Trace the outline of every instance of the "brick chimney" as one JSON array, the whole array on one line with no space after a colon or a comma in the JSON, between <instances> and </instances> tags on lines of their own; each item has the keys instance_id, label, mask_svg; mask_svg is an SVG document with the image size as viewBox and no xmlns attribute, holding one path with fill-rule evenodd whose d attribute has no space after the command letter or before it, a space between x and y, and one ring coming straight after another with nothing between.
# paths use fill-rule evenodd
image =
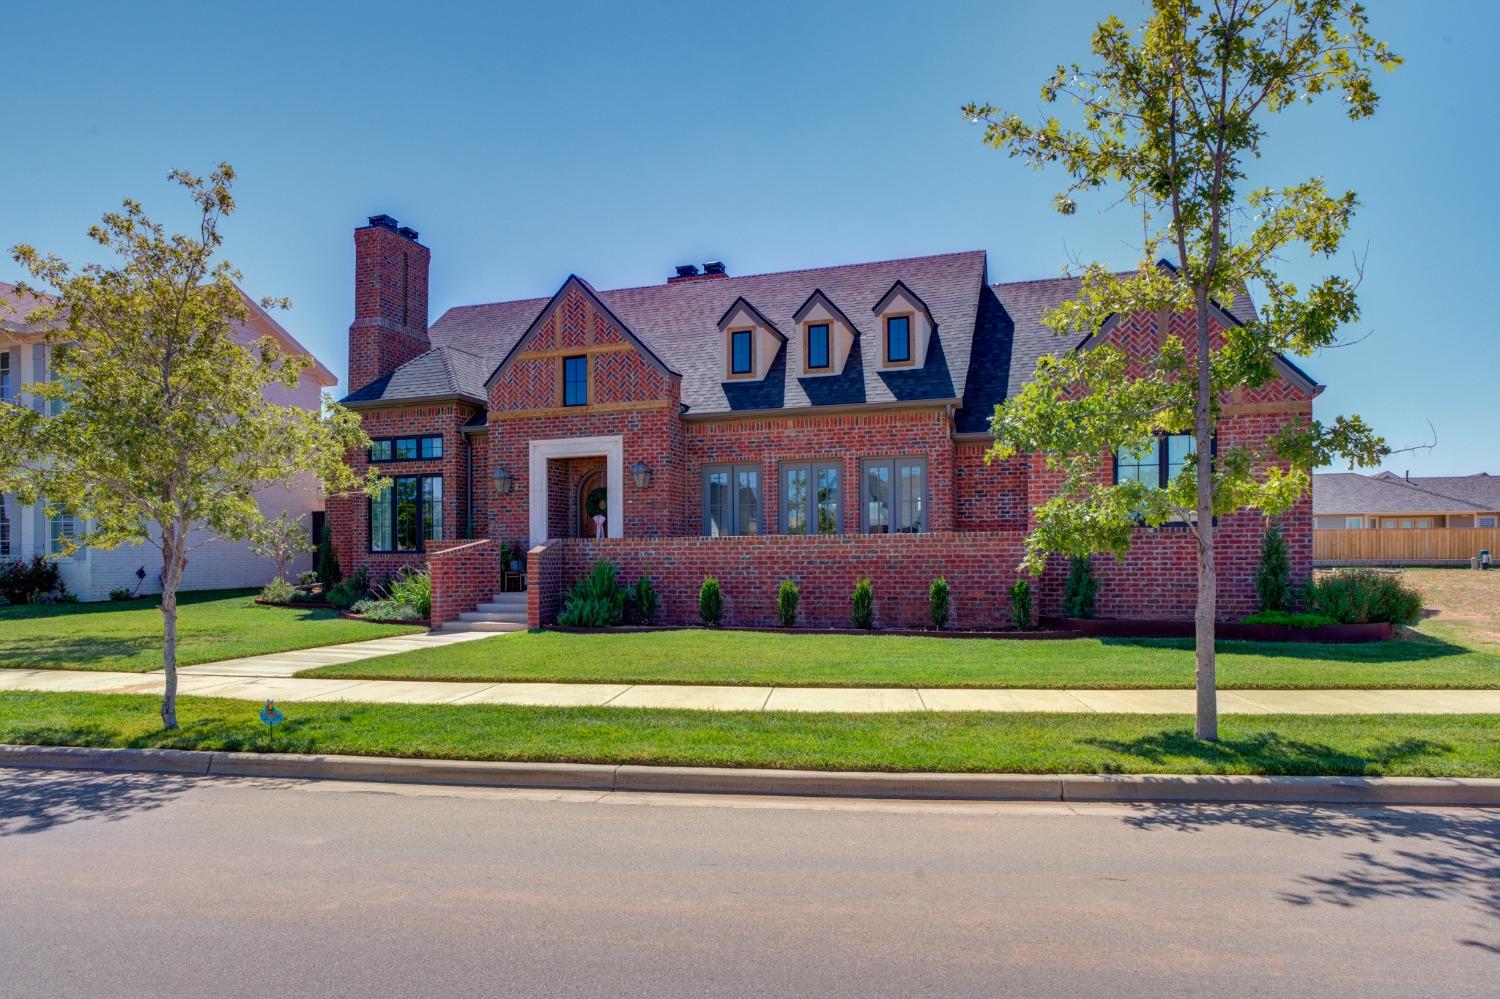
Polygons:
<instances>
[{"instance_id":1,"label":"brick chimney","mask_svg":"<svg viewBox=\"0 0 1500 999\"><path fill-rule=\"evenodd\" d=\"M348 391L353 392L383 377L432 347L427 333L428 311L428 283L430 250L418 242L419 233L386 215L376 215L354 231L356 280L354 318L349 330Z\"/></svg>"}]
</instances>

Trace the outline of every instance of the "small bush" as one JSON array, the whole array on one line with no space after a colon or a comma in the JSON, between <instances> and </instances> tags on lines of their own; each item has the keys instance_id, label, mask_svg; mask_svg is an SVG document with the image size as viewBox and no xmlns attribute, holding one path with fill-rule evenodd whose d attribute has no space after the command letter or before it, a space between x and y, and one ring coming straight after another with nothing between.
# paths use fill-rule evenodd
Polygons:
<instances>
[{"instance_id":1,"label":"small bush","mask_svg":"<svg viewBox=\"0 0 1500 999\"><path fill-rule=\"evenodd\" d=\"M302 586L311 586L320 582L319 576L316 570L306 570L299 574L297 580L298 584Z\"/></svg>"},{"instance_id":2,"label":"small bush","mask_svg":"<svg viewBox=\"0 0 1500 999\"><path fill-rule=\"evenodd\" d=\"M721 622L723 610L723 597L719 582L716 578L711 576L705 578L701 584L698 599L698 609L701 620L707 625L716 626Z\"/></svg>"},{"instance_id":3,"label":"small bush","mask_svg":"<svg viewBox=\"0 0 1500 999\"><path fill-rule=\"evenodd\" d=\"M866 629L873 629L873 587L870 579L865 578L858 581L851 596L851 617L853 625L857 628Z\"/></svg>"},{"instance_id":4,"label":"small bush","mask_svg":"<svg viewBox=\"0 0 1500 999\"><path fill-rule=\"evenodd\" d=\"M1289 550L1278 523L1273 522L1263 534L1259 559L1255 573L1255 583L1261 611L1284 612L1291 610L1293 601Z\"/></svg>"},{"instance_id":5,"label":"small bush","mask_svg":"<svg viewBox=\"0 0 1500 999\"><path fill-rule=\"evenodd\" d=\"M624 615L625 595L618 582L618 571L612 563L602 559L594 563L590 573L577 580L564 596L564 608L557 622L566 627L612 627L620 624Z\"/></svg>"},{"instance_id":6,"label":"small bush","mask_svg":"<svg viewBox=\"0 0 1500 999\"><path fill-rule=\"evenodd\" d=\"M44 602L41 598L67 594L60 577L60 569L56 562L39 555L27 561L13 561L0 566L0 594L13 604Z\"/></svg>"},{"instance_id":7,"label":"small bush","mask_svg":"<svg viewBox=\"0 0 1500 999\"><path fill-rule=\"evenodd\" d=\"M1065 617L1084 619L1093 618L1095 611L1095 600L1099 587L1099 581L1094 574L1091 557L1071 557L1069 565L1069 572L1066 580L1063 597L1063 608Z\"/></svg>"},{"instance_id":8,"label":"small bush","mask_svg":"<svg viewBox=\"0 0 1500 999\"><path fill-rule=\"evenodd\" d=\"M1019 630L1030 630L1031 626L1032 606L1032 596L1029 581L1025 579L1018 579L1010 591L1011 606L1010 611L1012 621Z\"/></svg>"},{"instance_id":9,"label":"small bush","mask_svg":"<svg viewBox=\"0 0 1500 999\"><path fill-rule=\"evenodd\" d=\"M949 619L951 607L951 597L949 585L946 581L945 577L939 576L932 581L929 588L929 608L931 620L935 628L942 629Z\"/></svg>"},{"instance_id":10,"label":"small bush","mask_svg":"<svg viewBox=\"0 0 1500 999\"><path fill-rule=\"evenodd\" d=\"M260 599L276 603L287 603L291 602L296 591L293 585L280 577L275 577L264 586L260 593Z\"/></svg>"},{"instance_id":11,"label":"small bush","mask_svg":"<svg viewBox=\"0 0 1500 999\"><path fill-rule=\"evenodd\" d=\"M369 592L368 574L364 566L360 566L349 578L340 580L329 589L327 596L328 602L339 609L349 610L359 601L365 598Z\"/></svg>"},{"instance_id":12,"label":"small bush","mask_svg":"<svg viewBox=\"0 0 1500 999\"><path fill-rule=\"evenodd\" d=\"M791 628L795 626L800 598L800 592L796 583L790 579L783 579L779 585L777 597L777 615L782 627Z\"/></svg>"},{"instance_id":13,"label":"small bush","mask_svg":"<svg viewBox=\"0 0 1500 999\"><path fill-rule=\"evenodd\" d=\"M332 546L332 519L325 516L322 533L316 556L316 570L318 581L322 582L326 591L344 579L343 574Z\"/></svg>"},{"instance_id":14,"label":"small bush","mask_svg":"<svg viewBox=\"0 0 1500 999\"><path fill-rule=\"evenodd\" d=\"M1421 593L1406 585L1397 575L1365 569L1353 569L1329 573L1308 583L1303 594L1303 603L1308 611L1328 617L1339 623L1389 622L1395 624L1410 624L1420 619L1423 603Z\"/></svg>"},{"instance_id":15,"label":"small bush","mask_svg":"<svg viewBox=\"0 0 1500 999\"><path fill-rule=\"evenodd\" d=\"M364 599L356 603L351 609L356 613L360 614L370 621L382 623L402 623L423 620L425 616L419 613L414 607L393 599Z\"/></svg>"},{"instance_id":16,"label":"small bush","mask_svg":"<svg viewBox=\"0 0 1500 999\"><path fill-rule=\"evenodd\" d=\"M1275 625L1303 629L1308 629L1337 624L1335 619L1321 614L1311 613L1299 613L1271 610L1261 610L1242 619L1242 623L1249 624Z\"/></svg>"},{"instance_id":17,"label":"small bush","mask_svg":"<svg viewBox=\"0 0 1500 999\"><path fill-rule=\"evenodd\" d=\"M133 599L133 593L131 589L127 587L117 587L110 590L108 595L110 600L116 602L127 601Z\"/></svg>"},{"instance_id":18,"label":"small bush","mask_svg":"<svg viewBox=\"0 0 1500 999\"><path fill-rule=\"evenodd\" d=\"M630 593L636 616L641 624L648 625L652 623L659 605L659 597L652 584L649 577L643 575L637 581Z\"/></svg>"},{"instance_id":19,"label":"small bush","mask_svg":"<svg viewBox=\"0 0 1500 999\"><path fill-rule=\"evenodd\" d=\"M416 612L416 617L423 619L429 618L431 614L431 573L426 569L418 571L408 570L401 571L384 585L384 594L388 599L411 608Z\"/></svg>"}]
</instances>

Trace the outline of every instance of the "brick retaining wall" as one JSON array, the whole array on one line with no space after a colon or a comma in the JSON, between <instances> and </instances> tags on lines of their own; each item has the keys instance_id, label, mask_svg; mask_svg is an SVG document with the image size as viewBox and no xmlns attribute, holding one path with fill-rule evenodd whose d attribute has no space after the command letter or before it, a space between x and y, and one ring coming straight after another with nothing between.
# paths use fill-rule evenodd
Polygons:
<instances>
[{"instance_id":1,"label":"brick retaining wall","mask_svg":"<svg viewBox=\"0 0 1500 999\"><path fill-rule=\"evenodd\" d=\"M457 620L460 613L471 611L480 602L490 599L500 589L500 558L498 546L492 539L470 541L432 542L428 544L427 559L431 574L432 598L431 623L435 629L446 622Z\"/></svg>"}]
</instances>

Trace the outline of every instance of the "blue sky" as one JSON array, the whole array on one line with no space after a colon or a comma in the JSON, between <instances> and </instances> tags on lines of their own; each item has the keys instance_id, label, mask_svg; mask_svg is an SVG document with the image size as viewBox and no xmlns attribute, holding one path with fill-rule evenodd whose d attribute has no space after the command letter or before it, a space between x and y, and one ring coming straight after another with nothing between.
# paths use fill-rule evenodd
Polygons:
<instances>
[{"instance_id":1,"label":"blue sky","mask_svg":"<svg viewBox=\"0 0 1500 999\"><path fill-rule=\"evenodd\" d=\"M162 180L171 166L202 170L225 158L241 173L225 248L253 294L291 296L284 324L342 377L352 298L352 227L383 211L418 229L433 251L432 318L451 305L550 294L571 271L604 288L659 282L676 263L724 259L732 275L975 248L988 249L992 281L1054 276L1073 257L1124 266L1134 262L1138 217L1099 198L1066 220L1048 206L1061 177L1036 173L982 146L957 109L970 98L1035 113L1038 85L1055 63L1085 58L1090 27L1110 10L1138 21L1137 3L755 3L385 4L166 4L22 5L7 14L8 35L37 44L7 46L8 147L0 158L0 244L27 241L77 262L91 257L86 226L128 194L168 223L185 224L184 202ZM1304 365L1327 386L1317 415L1360 412L1396 446L1423 442L1434 424L1439 447L1393 458L1388 467L1424 475L1500 470L1489 301L1500 210L1487 188L1497 150L1490 43L1500 28L1500 4L1451 2L1438 5L1375 1L1372 27L1408 59L1401 71L1378 80L1385 102L1374 120L1349 124L1329 108L1285 115L1254 179L1275 185L1320 173L1364 200L1349 246L1367 255L1359 345L1322 354ZM1287 272L1306 281L1325 267L1294 257ZM0 279L20 276L5 259Z\"/></svg>"}]
</instances>

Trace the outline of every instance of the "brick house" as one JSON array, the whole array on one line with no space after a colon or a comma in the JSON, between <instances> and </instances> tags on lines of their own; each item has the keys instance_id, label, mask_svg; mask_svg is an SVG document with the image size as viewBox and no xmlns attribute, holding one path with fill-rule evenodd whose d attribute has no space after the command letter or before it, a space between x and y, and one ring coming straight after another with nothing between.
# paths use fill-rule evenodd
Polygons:
<instances>
[{"instance_id":1,"label":"brick house","mask_svg":"<svg viewBox=\"0 0 1500 999\"><path fill-rule=\"evenodd\" d=\"M349 333L349 407L358 410L375 445L353 463L375 462L394 484L381 498L331 498L329 515L343 566L367 565L374 577L426 562L434 569L434 623L450 622L499 589L499 543L528 548L528 621L534 626L556 618L563 588L600 556L618 564L627 583L648 574L661 594L666 622L695 622L697 589L706 574L724 586L726 624L773 624L775 592L781 578L798 580L805 625L844 626L855 580L874 580L877 626L924 624L929 581L941 573L952 584L955 626L1002 626L1032 512L1057 484L1038 455L985 464L993 406L1026 382L1041 355L1082 346L1041 326L1041 317L1077 291L1077 278L991 284L983 251L737 277L718 263L681 267L661 284L602 292L572 275L548 298L454 307L428 326L428 249L387 215L355 230L356 307ZM1194 543L1185 527L1141 528L1125 562L1099 557L1100 615L1189 618L1195 601ZM1225 442L1262 441L1290 419L1309 416L1320 386L1288 362L1273 382L1229 401L1219 435ZM1244 510L1219 520L1220 610L1227 619L1254 610L1253 570L1264 520ZM1087 341L1112 341L1144 351L1164 336L1189 333L1192 316L1141 315L1114 319ZM1155 456L1101 462L1101 474L1163 480L1193 448L1191 438L1164 438ZM1282 519L1299 578L1311 573L1311 506L1306 498ZM1035 583L1040 613L1057 610L1063 573L1053 567ZM1248 295L1210 317L1217 331L1252 316Z\"/></svg>"}]
</instances>

